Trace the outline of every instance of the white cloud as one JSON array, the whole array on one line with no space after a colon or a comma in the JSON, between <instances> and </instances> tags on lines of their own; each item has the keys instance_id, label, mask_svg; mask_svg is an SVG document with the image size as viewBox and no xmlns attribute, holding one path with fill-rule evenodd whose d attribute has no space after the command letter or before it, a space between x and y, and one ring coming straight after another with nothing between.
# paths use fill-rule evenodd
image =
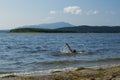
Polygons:
<instances>
[{"instance_id":1,"label":"white cloud","mask_svg":"<svg viewBox=\"0 0 120 80\"><path fill-rule=\"evenodd\" d=\"M89 10L85 12L87 14L85 15L90 15L97 14L100 12L96 10Z\"/></svg>"},{"instance_id":2,"label":"white cloud","mask_svg":"<svg viewBox=\"0 0 120 80\"><path fill-rule=\"evenodd\" d=\"M96 10L92 12L94 13L92 14L98 14L100 12Z\"/></svg>"},{"instance_id":3,"label":"white cloud","mask_svg":"<svg viewBox=\"0 0 120 80\"><path fill-rule=\"evenodd\" d=\"M107 14L116 15L118 13L114 11L106 11L105 13Z\"/></svg>"},{"instance_id":4,"label":"white cloud","mask_svg":"<svg viewBox=\"0 0 120 80\"><path fill-rule=\"evenodd\" d=\"M78 6L67 6L69 7L65 7L64 10L65 13L77 14L81 14L82 13L82 9Z\"/></svg>"},{"instance_id":5,"label":"white cloud","mask_svg":"<svg viewBox=\"0 0 120 80\"><path fill-rule=\"evenodd\" d=\"M51 9L50 14L56 14L56 11L52 10Z\"/></svg>"}]
</instances>

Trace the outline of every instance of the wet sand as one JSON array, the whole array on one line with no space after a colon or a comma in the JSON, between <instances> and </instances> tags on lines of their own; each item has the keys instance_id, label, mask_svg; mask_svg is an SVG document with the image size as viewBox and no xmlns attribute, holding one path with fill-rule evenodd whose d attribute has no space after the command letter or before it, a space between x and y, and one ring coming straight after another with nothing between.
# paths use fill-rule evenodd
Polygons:
<instances>
[{"instance_id":1,"label":"wet sand","mask_svg":"<svg viewBox=\"0 0 120 80\"><path fill-rule=\"evenodd\" d=\"M50 74L44 75L40 75L40 73L39 72L35 73L31 73L31 75L23 74L25 75L16 74L16 75L12 73L9 73L9 75L1 76L0 80L120 80L120 65L112 65L108 66L102 66L98 67L100 66L86 67L81 67L68 69L60 70L59 69L54 71L51 71Z\"/></svg>"}]
</instances>

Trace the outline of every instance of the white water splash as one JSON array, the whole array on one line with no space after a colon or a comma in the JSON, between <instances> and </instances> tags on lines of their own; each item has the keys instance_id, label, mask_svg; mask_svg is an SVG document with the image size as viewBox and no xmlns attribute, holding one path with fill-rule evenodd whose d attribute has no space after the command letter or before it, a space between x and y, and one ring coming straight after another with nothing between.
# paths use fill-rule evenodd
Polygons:
<instances>
[{"instance_id":1,"label":"white water splash","mask_svg":"<svg viewBox=\"0 0 120 80\"><path fill-rule=\"evenodd\" d=\"M63 53L71 53L67 46L64 46L60 48L60 52Z\"/></svg>"}]
</instances>

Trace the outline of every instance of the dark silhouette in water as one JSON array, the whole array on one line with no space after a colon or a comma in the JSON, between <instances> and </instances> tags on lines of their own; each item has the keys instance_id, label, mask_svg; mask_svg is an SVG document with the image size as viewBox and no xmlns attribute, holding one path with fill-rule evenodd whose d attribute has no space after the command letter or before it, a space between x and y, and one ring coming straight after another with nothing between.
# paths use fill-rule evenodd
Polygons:
<instances>
[{"instance_id":1,"label":"dark silhouette in water","mask_svg":"<svg viewBox=\"0 0 120 80\"><path fill-rule=\"evenodd\" d=\"M76 53L77 51L75 49L71 49L71 48L67 42L66 44L71 53Z\"/></svg>"}]
</instances>

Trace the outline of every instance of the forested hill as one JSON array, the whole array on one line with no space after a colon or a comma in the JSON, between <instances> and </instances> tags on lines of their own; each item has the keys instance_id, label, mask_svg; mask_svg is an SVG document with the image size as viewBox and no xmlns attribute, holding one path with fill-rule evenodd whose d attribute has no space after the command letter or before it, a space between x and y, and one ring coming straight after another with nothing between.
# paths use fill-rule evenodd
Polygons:
<instances>
[{"instance_id":1,"label":"forested hill","mask_svg":"<svg viewBox=\"0 0 120 80\"><path fill-rule=\"evenodd\" d=\"M78 33L120 33L120 26L88 26L84 25L82 26L69 27L59 28L57 29L60 30L65 30L72 31Z\"/></svg>"},{"instance_id":2,"label":"forested hill","mask_svg":"<svg viewBox=\"0 0 120 80\"><path fill-rule=\"evenodd\" d=\"M18 29L14 29L10 30L10 33L73 33L71 32L75 33L73 31L65 30L53 29L39 28L16 28Z\"/></svg>"},{"instance_id":3,"label":"forested hill","mask_svg":"<svg viewBox=\"0 0 120 80\"><path fill-rule=\"evenodd\" d=\"M88 26L84 25L82 26L68 27L59 28L55 29L51 29L37 28L22 28L14 29L10 30L10 32L15 33L22 33L31 32L46 33L120 33L120 26Z\"/></svg>"}]
</instances>

